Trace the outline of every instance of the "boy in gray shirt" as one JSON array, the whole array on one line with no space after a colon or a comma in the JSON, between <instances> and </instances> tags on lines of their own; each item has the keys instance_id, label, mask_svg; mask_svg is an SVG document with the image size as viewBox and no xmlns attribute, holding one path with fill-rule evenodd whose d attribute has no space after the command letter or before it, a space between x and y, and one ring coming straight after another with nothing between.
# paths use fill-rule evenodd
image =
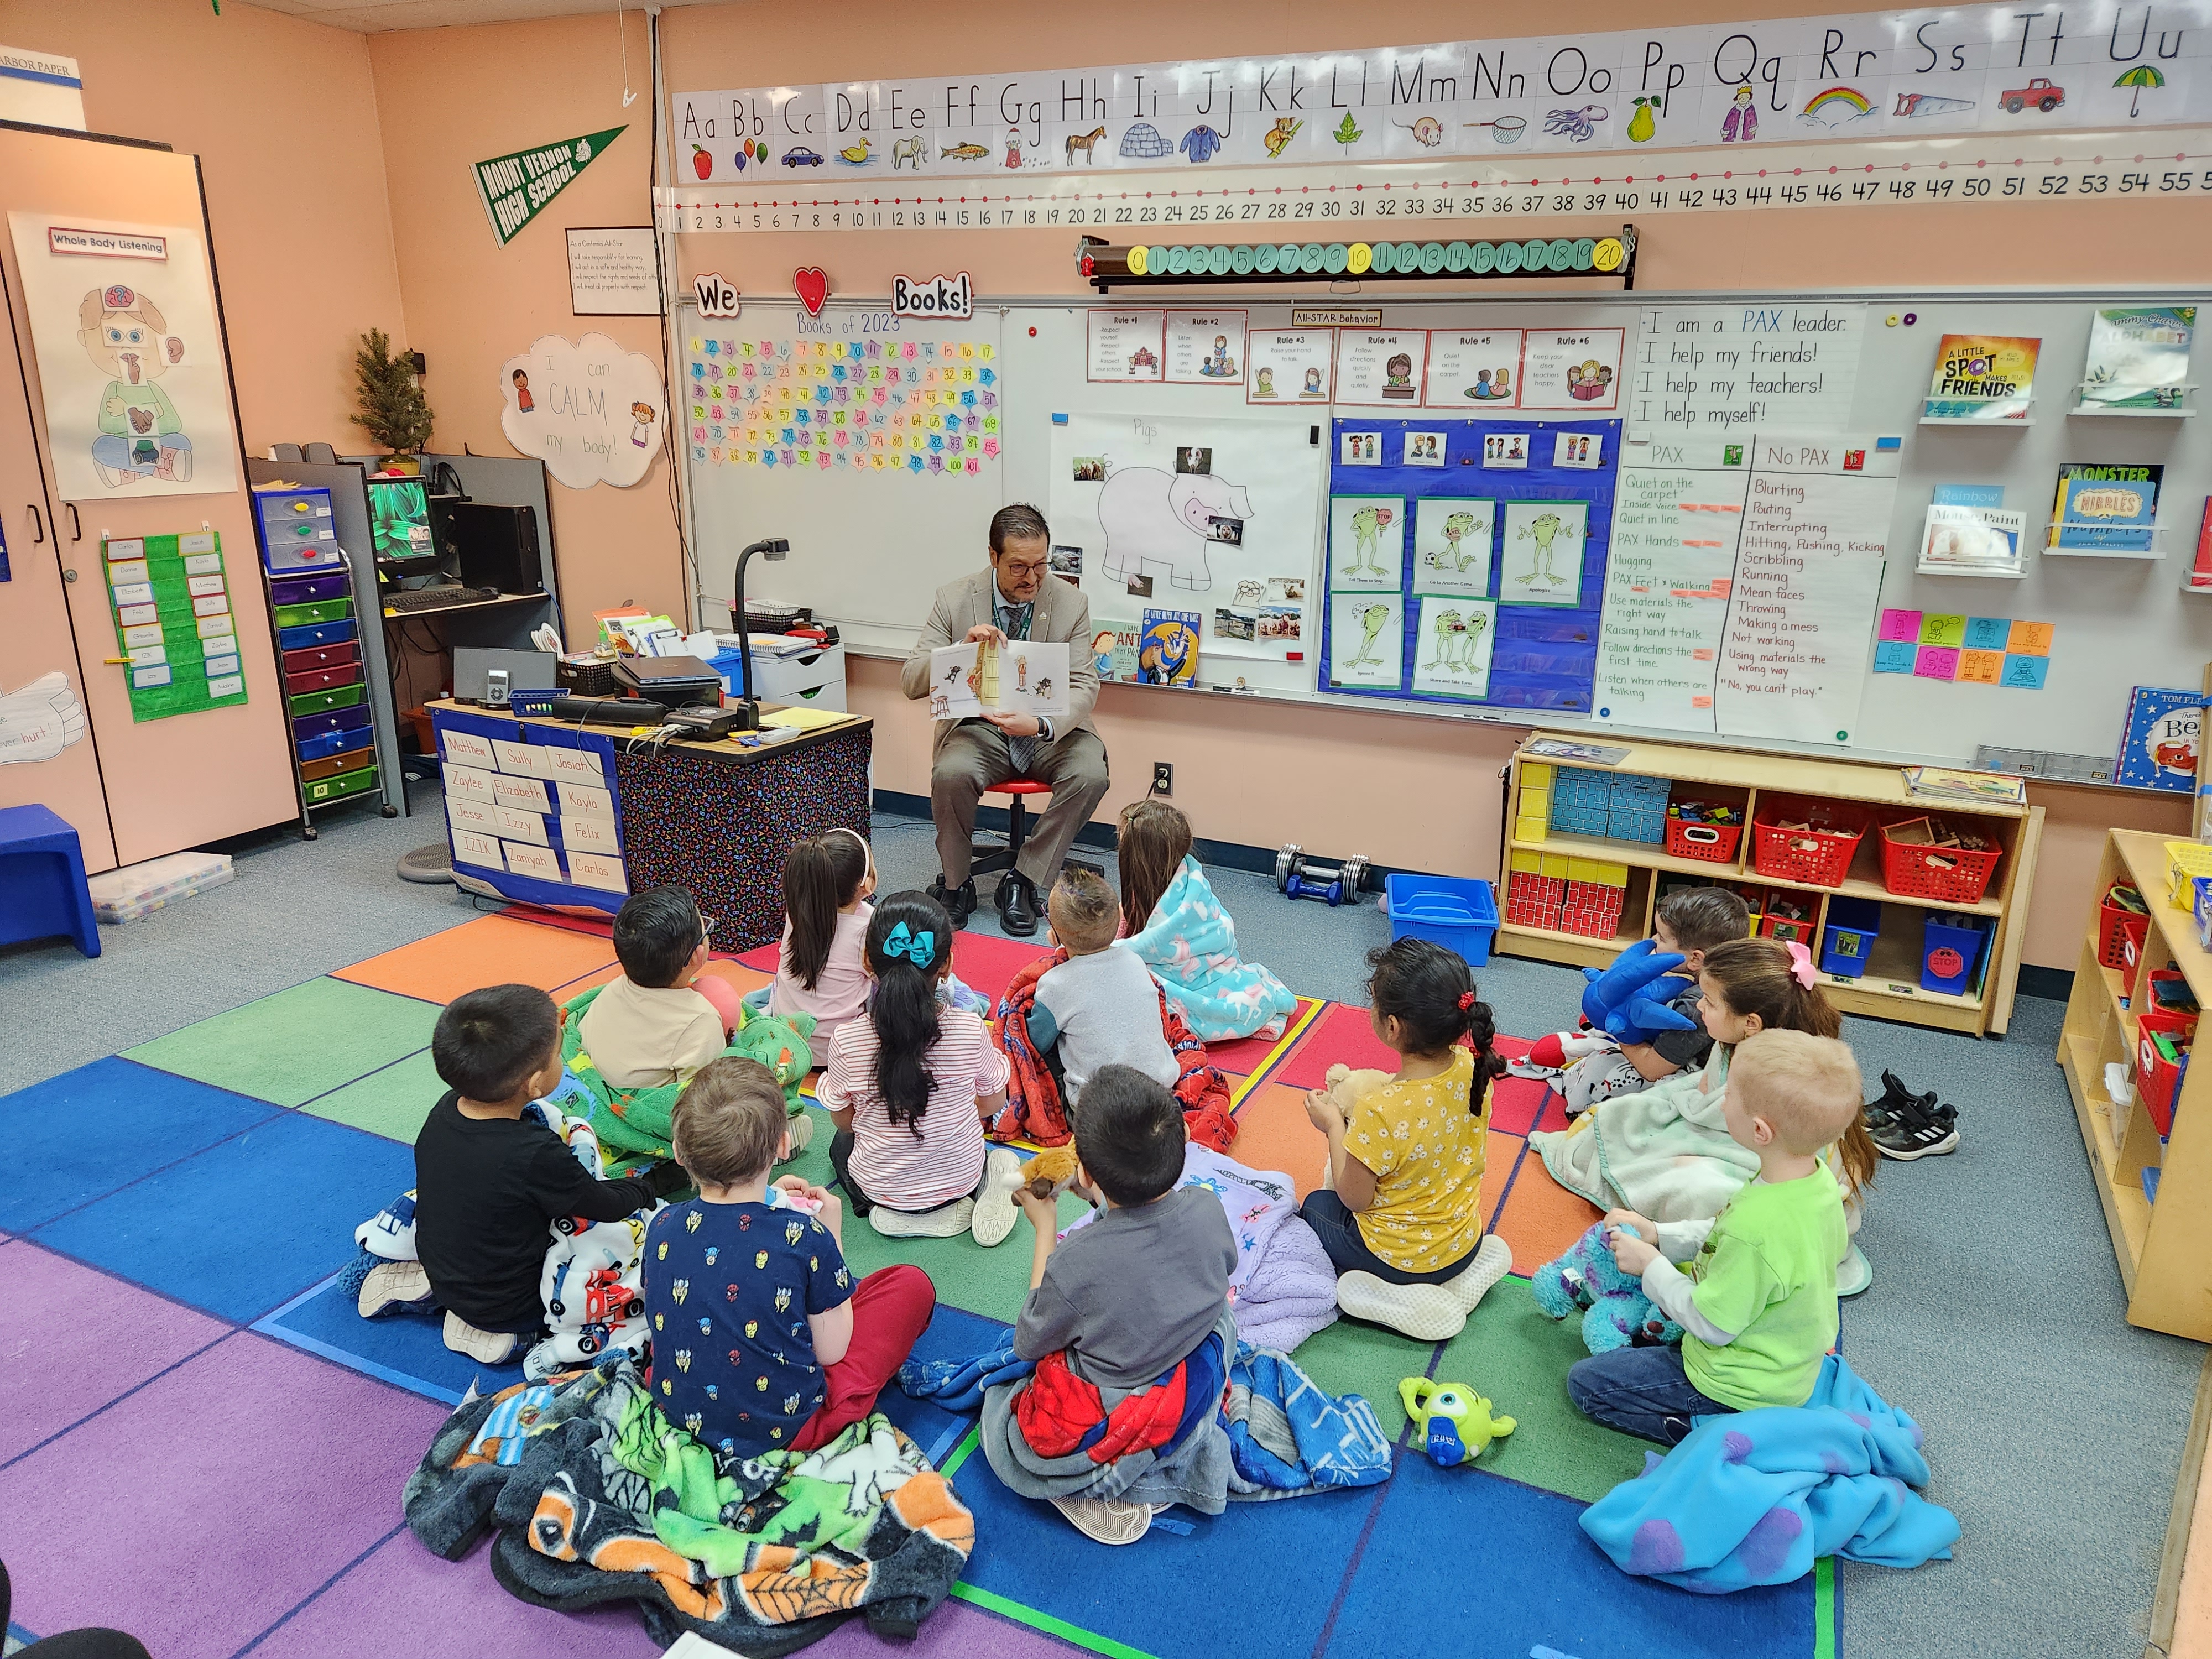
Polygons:
<instances>
[{"instance_id":1,"label":"boy in gray shirt","mask_svg":"<svg viewBox=\"0 0 2212 1659\"><path fill-rule=\"evenodd\" d=\"M1057 1046L1065 1103L1072 1115L1088 1079L1106 1065L1127 1065L1164 1086L1171 1086L1181 1074L1176 1058L1164 1038L1159 990L1144 961L1132 951L1115 948L1121 915L1118 902L1101 875L1073 865L1062 872L1049 896L1050 938L1069 951L1070 960L1046 972L1037 982L1027 1029L1040 1051Z\"/></svg>"}]
</instances>

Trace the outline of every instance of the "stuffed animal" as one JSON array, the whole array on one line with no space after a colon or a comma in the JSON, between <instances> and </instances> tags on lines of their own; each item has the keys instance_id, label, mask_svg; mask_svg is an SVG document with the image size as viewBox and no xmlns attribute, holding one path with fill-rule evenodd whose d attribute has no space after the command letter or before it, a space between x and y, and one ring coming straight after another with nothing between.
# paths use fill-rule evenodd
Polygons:
<instances>
[{"instance_id":1,"label":"stuffed animal","mask_svg":"<svg viewBox=\"0 0 2212 1659\"><path fill-rule=\"evenodd\" d=\"M1646 939L1626 947L1606 969L1584 969L1588 983L1581 1005L1589 1024L1625 1045L1647 1043L1658 1032L1692 1029L1695 1023L1668 1005L1695 985L1687 976L1668 975L1686 959L1680 954L1657 952L1655 941Z\"/></svg>"},{"instance_id":2,"label":"stuffed animal","mask_svg":"<svg viewBox=\"0 0 2212 1659\"><path fill-rule=\"evenodd\" d=\"M1402 1379L1400 1387L1401 1403L1420 1437L1421 1446L1439 1467L1449 1468L1473 1462L1493 1440L1511 1435L1516 1425L1515 1419L1493 1415L1492 1402L1466 1386L1438 1382L1425 1376Z\"/></svg>"},{"instance_id":3,"label":"stuffed animal","mask_svg":"<svg viewBox=\"0 0 2212 1659\"><path fill-rule=\"evenodd\" d=\"M1324 1076L1324 1085L1333 1102L1347 1120L1358 1099L1390 1082L1393 1073L1376 1069L1354 1069L1340 1063L1328 1066Z\"/></svg>"},{"instance_id":4,"label":"stuffed animal","mask_svg":"<svg viewBox=\"0 0 2212 1659\"><path fill-rule=\"evenodd\" d=\"M795 1156L810 1146L813 1123L800 1098L799 1086L813 1066L813 1057L808 1042L817 1024L812 1014L799 1013L786 1017L752 1013L732 1036L726 1054L757 1060L769 1069L786 1094L792 1154Z\"/></svg>"},{"instance_id":5,"label":"stuffed animal","mask_svg":"<svg viewBox=\"0 0 2212 1659\"><path fill-rule=\"evenodd\" d=\"M1072 1143L1040 1151L1012 1173L1002 1178L1011 1190L1028 1189L1033 1196L1042 1198L1054 1196L1067 1188L1075 1177L1079 1159Z\"/></svg>"},{"instance_id":6,"label":"stuffed animal","mask_svg":"<svg viewBox=\"0 0 2212 1659\"><path fill-rule=\"evenodd\" d=\"M1556 1321L1579 1310L1583 1312L1582 1338L1594 1355L1626 1346L1667 1346L1680 1341L1681 1327L1661 1312L1642 1291L1640 1279L1619 1269L1607 1240L1607 1226L1602 1223L1592 1226L1559 1259L1539 1267L1530 1279L1532 1294L1540 1310Z\"/></svg>"}]
</instances>

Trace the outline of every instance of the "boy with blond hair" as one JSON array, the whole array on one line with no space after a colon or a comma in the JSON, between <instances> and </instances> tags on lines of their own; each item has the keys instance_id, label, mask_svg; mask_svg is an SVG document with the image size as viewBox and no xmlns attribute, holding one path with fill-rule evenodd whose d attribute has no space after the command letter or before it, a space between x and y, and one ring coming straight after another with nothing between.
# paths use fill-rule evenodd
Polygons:
<instances>
[{"instance_id":1,"label":"boy with blond hair","mask_svg":"<svg viewBox=\"0 0 2212 1659\"><path fill-rule=\"evenodd\" d=\"M1729 1137L1759 1158L1760 1171L1714 1219L1659 1224L1627 1210L1608 1212L1609 1240L1620 1269L1640 1276L1644 1294L1685 1329L1681 1346L1621 1348L1578 1362L1568 1373L1567 1388L1574 1404L1592 1419L1661 1444L1679 1444L1697 1416L1804 1404L1838 1331L1836 1268L1848 1243L1840 1190L1819 1154L1842 1135L1861 1109L1863 1086L1856 1060L1841 1041L1770 1028L1736 1046L1728 1075L1723 1109Z\"/></svg>"},{"instance_id":2,"label":"boy with blond hair","mask_svg":"<svg viewBox=\"0 0 2212 1659\"><path fill-rule=\"evenodd\" d=\"M1121 920L1120 903L1102 876L1081 866L1066 867L1050 893L1048 907L1052 941L1069 951L1069 960L1047 971L1038 981L1027 1027L1030 1039L1041 1051L1055 1047L1063 1075L1063 1100L1072 1116L1087 1080L1102 1066L1115 1063L1131 1066L1155 1083L1171 1088L1180 1078L1180 1064L1165 1038L1159 989L1141 957L1115 945Z\"/></svg>"}]
</instances>

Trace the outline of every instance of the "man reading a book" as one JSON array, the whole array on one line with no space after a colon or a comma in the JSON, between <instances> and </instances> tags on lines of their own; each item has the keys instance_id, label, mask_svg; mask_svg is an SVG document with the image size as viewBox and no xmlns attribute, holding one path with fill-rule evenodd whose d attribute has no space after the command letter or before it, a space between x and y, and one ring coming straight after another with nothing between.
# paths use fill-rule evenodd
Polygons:
<instances>
[{"instance_id":1,"label":"man reading a book","mask_svg":"<svg viewBox=\"0 0 2212 1659\"><path fill-rule=\"evenodd\" d=\"M1013 869L1000 880L995 901L1006 933L1027 937L1037 929L1040 892L1048 890L1076 834L1087 822L1109 786L1107 752L1091 720L1098 684L1095 662L1083 643L1092 636L1088 603L1078 586L1048 576L1049 531L1042 514L1032 505L1013 504L999 510L989 523L989 568L939 587L916 645L902 668L902 689L910 700L930 696L931 652L958 642L1029 641L1078 642L1070 653L1066 716L1047 719L1026 714L993 714L935 723L931 790L941 872L929 891L946 906L957 926L964 925L978 902L970 871L974 825L981 795L1011 779L1030 779L1049 787L1053 802L1032 830Z\"/></svg>"}]
</instances>

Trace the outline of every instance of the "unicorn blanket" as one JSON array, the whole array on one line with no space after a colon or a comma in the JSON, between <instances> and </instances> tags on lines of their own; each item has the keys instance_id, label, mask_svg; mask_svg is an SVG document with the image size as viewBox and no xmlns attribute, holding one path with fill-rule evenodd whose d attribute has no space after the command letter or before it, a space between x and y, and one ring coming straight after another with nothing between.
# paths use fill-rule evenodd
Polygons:
<instances>
[{"instance_id":1,"label":"unicorn blanket","mask_svg":"<svg viewBox=\"0 0 2212 1659\"><path fill-rule=\"evenodd\" d=\"M1899 1568L1948 1557L1961 1529L1951 1513L1917 1495L1930 1477L1917 1425L1876 1395L1838 1356L1830 1355L1806 1406L1699 1418L1691 1434L1663 1457L1650 1452L1643 1474L1614 1488L1580 1516L1581 1526L1621 1570L1708 1595L1794 1581L1810 1571L1817 1557L1831 1555Z\"/></svg>"},{"instance_id":2,"label":"unicorn blanket","mask_svg":"<svg viewBox=\"0 0 2212 1659\"><path fill-rule=\"evenodd\" d=\"M1602 1208L1627 1207L1661 1223L1717 1217L1737 1190L1758 1173L1758 1156L1729 1138L1724 1123L1725 1050L1717 1048L1705 1071L1680 1073L1656 1082L1647 1089L1595 1103L1566 1131L1533 1133L1528 1139L1557 1182Z\"/></svg>"},{"instance_id":3,"label":"unicorn blanket","mask_svg":"<svg viewBox=\"0 0 2212 1659\"><path fill-rule=\"evenodd\" d=\"M404 1492L404 1514L417 1538L441 1558L457 1561L488 1528L497 1529L490 1569L518 1599L568 1612L623 1601L636 1603L651 1638L665 1648L687 1631L738 1653L766 1659L811 1644L858 1613L879 1637L908 1639L957 1582L974 1547L974 1517L914 1443L879 1413L851 1425L819 1449L739 1460L715 1453L665 1420L628 1358L612 1356L595 1370L465 1401L443 1425Z\"/></svg>"},{"instance_id":4,"label":"unicorn blanket","mask_svg":"<svg viewBox=\"0 0 2212 1659\"><path fill-rule=\"evenodd\" d=\"M1255 1036L1279 1037L1297 1005L1296 996L1264 965L1243 963L1238 957L1233 921L1217 899L1197 859L1186 854L1180 869L1141 929L1121 942L1147 963L1169 1000L1201 1042Z\"/></svg>"}]
</instances>

